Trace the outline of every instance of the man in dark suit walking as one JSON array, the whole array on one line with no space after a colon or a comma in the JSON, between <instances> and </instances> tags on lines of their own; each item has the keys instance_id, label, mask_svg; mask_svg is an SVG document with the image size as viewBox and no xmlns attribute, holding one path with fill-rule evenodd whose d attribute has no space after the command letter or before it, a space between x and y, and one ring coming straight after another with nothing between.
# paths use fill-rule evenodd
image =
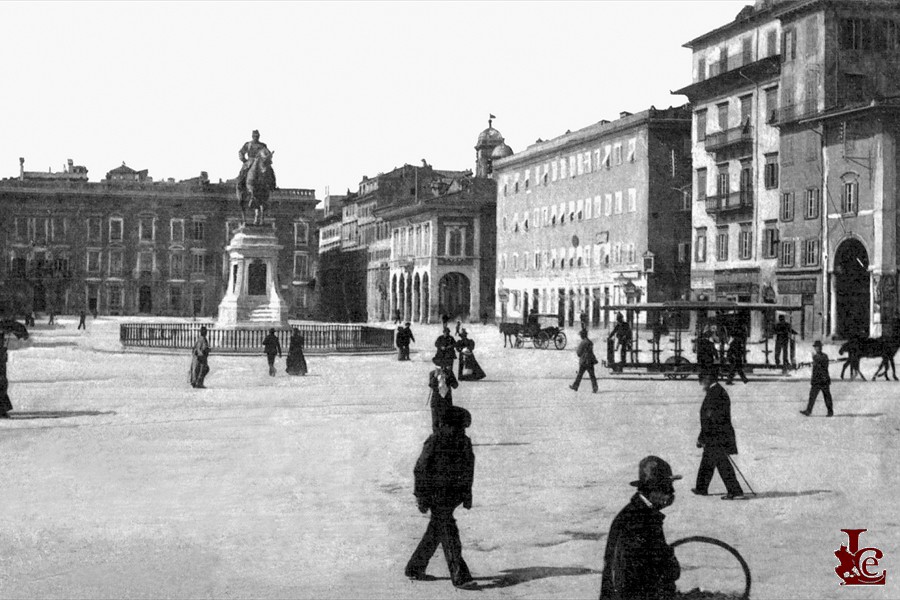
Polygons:
<instances>
[{"instance_id":1,"label":"man in dark suit walking","mask_svg":"<svg viewBox=\"0 0 900 600\"><path fill-rule=\"evenodd\" d=\"M574 384L569 386L573 391L577 391L580 385L584 373L587 372L591 381L593 393L598 393L598 386L595 374L594 367L598 362L593 351L593 343L588 337L587 331L583 329L579 331L581 340L576 350L576 354L579 360L579 367Z\"/></svg>"},{"instance_id":2,"label":"man in dark suit walking","mask_svg":"<svg viewBox=\"0 0 900 600\"><path fill-rule=\"evenodd\" d=\"M776 337L775 346L775 361L776 367L781 366L784 373L790 365L789 354L789 350L791 335L796 335L797 333L785 319L784 315L779 315L778 322L774 327L774 332Z\"/></svg>"},{"instance_id":3,"label":"man in dark suit walking","mask_svg":"<svg viewBox=\"0 0 900 600\"><path fill-rule=\"evenodd\" d=\"M818 340L814 342L813 364L811 380L811 386L807 408L799 412L806 416L810 416L820 390L822 392L827 411L827 417L833 417L833 408L832 397L830 391L830 376L828 370L829 358L826 354L822 352L822 343Z\"/></svg>"},{"instance_id":4,"label":"man in dark suit walking","mask_svg":"<svg viewBox=\"0 0 900 600\"><path fill-rule=\"evenodd\" d=\"M726 500L746 499L730 460L730 455L737 454L736 438L730 415L730 399L726 391L717 381L717 374L715 368L700 374L700 383L706 393L700 411L701 428L696 447L704 449L697 475L696 485L691 492L703 496L708 495L708 490L714 471L718 470L727 490L727 494L721 497Z\"/></svg>"}]
</instances>

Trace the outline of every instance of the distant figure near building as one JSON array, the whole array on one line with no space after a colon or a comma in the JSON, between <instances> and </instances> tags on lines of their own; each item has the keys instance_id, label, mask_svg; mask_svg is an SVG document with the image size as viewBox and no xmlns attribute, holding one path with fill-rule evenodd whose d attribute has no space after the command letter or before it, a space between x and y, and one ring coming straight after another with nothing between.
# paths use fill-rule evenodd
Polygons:
<instances>
[{"instance_id":1,"label":"distant figure near building","mask_svg":"<svg viewBox=\"0 0 900 600\"><path fill-rule=\"evenodd\" d=\"M697 447L704 449L697 475L696 486L690 491L702 496L708 495L708 487L717 469L727 489L727 493L722 500L746 499L731 463L730 455L737 454L736 438L730 415L730 398L724 388L718 384L716 369L701 373L700 383L706 394L700 409L701 430L697 442Z\"/></svg>"},{"instance_id":2,"label":"distant figure near building","mask_svg":"<svg viewBox=\"0 0 900 600\"><path fill-rule=\"evenodd\" d=\"M443 423L447 411L453 406L452 397L452 389L458 388L459 384L453 373L452 365L442 361L438 356L433 359L436 368L429 373L429 387L431 391L430 402L433 432L437 432Z\"/></svg>"},{"instance_id":3,"label":"distant figure near building","mask_svg":"<svg viewBox=\"0 0 900 600\"><path fill-rule=\"evenodd\" d=\"M77 329L79 330L84 329L86 329L86 312L82 309L79 314L79 321Z\"/></svg>"},{"instance_id":4,"label":"distant figure near building","mask_svg":"<svg viewBox=\"0 0 900 600\"><path fill-rule=\"evenodd\" d=\"M393 323L395 324L399 324L401 323L401 319L400 310L398 309L394 309L393 314Z\"/></svg>"},{"instance_id":5,"label":"distant figure near building","mask_svg":"<svg viewBox=\"0 0 900 600\"><path fill-rule=\"evenodd\" d=\"M664 516L661 510L673 504L675 496L673 481L681 479L681 475L673 475L670 465L658 456L647 456L639 463L639 478L630 484L638 488L628 505L620 511L610 526L604 557L604 564L601 583L600 600L670 600L677 597L675 582L680 578L680 565L671 546L667 543L663 529Z\"/></svg>"},{"instance_id":6,"label":"distant figure near building","mask_svg":"<svg viewBox=\"0 0 900 600\"><path fill-rule=\"evenodd\" d=\"M460 319L456 319L455 335L459 337L462 324Z\"/></svg>"},{"instance_id":7,"label":"distant figure near building","mask_svg":"<svg viewBox=\"0 0 900 600\"><path fill-rule=\"evenodd\" d=\"M289 344L288 356L286 362L286 372L291 375L298 376L296 375L305 376L308 370L303 350L305 341L303 336L299 329L295 327L292 333Z\"/></svg>"},{"instance_id":8,"label":"distant figure near building","mask_svg":"<svg viewBox=\"0 0 900 600\"><path fill-rule=\"evenodd\" d=\"M828 371L829 359L828 355L822 352L822 342L817 340L814 342L813 363L811 381L811 385L807 408L799 412L806 416L810 416L820 391L822 392L827 412L827 417L831 417L834 415L832 398L830 390L830 375Z\"/></svg>"},{"instance_id":9,"label":"distant figure near building","mask_svg":"<svg viewBox=\"0 0 900 600\"><path fill-rule=\"evenodd\" d=\"M436 352L435 359L440 359L443 363L447 364L452 372L454 362L456 358L456 354L455 349L456 341L450 333L450 329L444 326L442 335L436 338L435 344Z\"/></svg>"},{"instance_id":10,"label":"distant figure near building","mask_svg":"<svg viewBox=\"0 0 900 600\"><path fill-rule=\"evenodd\" d=\"M426 569L438 546L442 546L448 567L452 584L459 588L474 590L477 586L462 555L459 533L453 513L460 504L467 510L472 508L472 487L474 476L474 455L470 439L465 434L465 430L471 423L470 412L460 407L452 407L448 412L443 426L426 440L414 470L414 491L419 512L424 513L431 512L428 528L407 564L404 575L413 580L427 580Z\"/></svg>"},{"instance_id":11,"label":"distant figure near building","mask_svg":"<svg viewBox=\"0 0 900 600\"><path fill-rule=\"evenodd\" d=\"M776 337L775 348L775 362L776 366L782 366L785 373L790 365L789 354L789 350L791 335L796 335L797 333L785 319L784 315L779 315L778 323L774 327L774 332Z\"/></svg>"},{"instance_id":12,"label":"distant figure near building","mask_svg":"<svg viewBox=\"0 0 900 600\"><path fill-rule=\"evenodd\" d=\"M415 341L410 325L410 322L406 322L404 325L398 326L396 334L396 345L398 349L398 361L406 361L410 360L409 347L411 342Z\"/></svg>"},{"instance_id":13,"label":"distant figure near building","mask_svg":"<svg viewBox=\"0 0 900 600\"><path fill-rule=\"evenodd\" d=\"M705 330L697 337L696 356L699 369L699 376L702 381L704 374L712 372L716 370L716 362L718 355L715 345L710 338L712 334L710 330Z\"/></svg>"},{"instance_id":14,"label":"distant figure near building","mask_svg":"<svg viewBox=\"0 0 900 600\"><path fill-rule=\"evenodd\" d=\"M271 328L268 334L263 341L264 351L266 355L269 368L269 376L276 376L276 369L274 365L276 355L280 358L282 355L282 350L279 339L275 333L275 329Z\"/></svg>"},{"instance_id":15,"label":"distant figure near building","mask_svg":"<svg viewBox=\"0 0 900 600\"><path fill-rule=\"evenodd\" d=\"M55 323L55 312L52 310L49 311L48 325L54 325Z\"/></svg>"},{"instance_id":16,"label":"distant figure near building","mask_svg":"<svg viewBox=\"0 0 900 600\"><path fill-rule=\"evenodd\" d=\"M13 409L8 393L7 362L8 364L8 351L5 342L5 336L0 333L0 418L9 418L8 412Z\"/></svg>"},{"instance_id":17,"label":"distant figure near building","mask_svg":"<svg viewBox=\"0 0 900 600\"><path fill-rule=\"evenodd\" d=\"M729 368L726 384L732 386L734 377L737 373L744 384L748 383L748 379L744 372L743 366L745 361L746 343L745 333L742 329L738 329L732 336L727 353Z\"/></svg>"},{"instance_id":18,"label":"distant figure near building","mask_svg":"<svg viewBox=\"0 0 900 600\"><path fill-rule=\"evenodd\" d=\"M593 343L588 337L587 330L583 329L578 332L581 339L575 351L579 361L579 366L575 381L569 388L577 392L583 376L586 371L591 379L592 393L598 393L598 385L595 373L594 366L598 363L593 350Z\"/></svg>"},{"instance_id":19,"label":"distant figure near building","mask_svg":"<svg viewBox=\"0 0 900 600\"><path fill-rule=\"evenodd\" d=\"M210 352L210 346L207 340L207 328L203 325L200 330L199 336L192 349L192 360L190 374L190 382L192 387L197 388L204 388L205 378L209 372L208 360L208 356Z\"/></svg>"},{"instance_id":20,"label":"distant figure near building","mask_svg":"<svg viewBox=\"0 0 900 600\"><path fill-rule=\"evenodd\" d=\"M621 313L616 313L616 323L612 331L608 337L608 340L615 338L618 344L620 351L620 363L616 369L620 373L626 361L627 353L631 348L632 342L632 334L630 326L625 320Z\"/></svg>"}]
</instances>

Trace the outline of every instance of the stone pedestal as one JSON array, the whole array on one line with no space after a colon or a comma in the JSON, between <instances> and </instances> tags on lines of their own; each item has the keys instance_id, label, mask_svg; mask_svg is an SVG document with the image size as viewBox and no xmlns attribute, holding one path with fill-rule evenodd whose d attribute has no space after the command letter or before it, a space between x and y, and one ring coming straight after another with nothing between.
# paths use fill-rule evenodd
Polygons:
<instances>
[{"instance_id":1,"label":"stone pedestal","mask_svg":"<svg viewBox=\"0 0 900 600\"><path fill-rule=\"evenodd\" d=\"M288 327L287 316L288 308L278 290L277 279L278 255L283 246L279 245L274 232L270 226L245 225L238 229L226 250L229 254L228 280L226 292L218 308L217 328L247 329L273 328L280 329Z\"/></svg>"}]
</instances>

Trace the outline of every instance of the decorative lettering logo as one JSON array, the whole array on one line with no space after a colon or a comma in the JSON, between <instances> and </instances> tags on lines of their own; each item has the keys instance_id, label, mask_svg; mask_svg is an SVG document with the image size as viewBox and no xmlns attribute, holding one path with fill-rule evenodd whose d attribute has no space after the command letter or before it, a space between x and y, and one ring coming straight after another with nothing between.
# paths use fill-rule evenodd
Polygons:
<instances>
[{"instance_id":1,"label":"decorative lettering logo","mask_svg":"<svg viewBox=\"0 0 900 600\"><path fill-rule=\"evenodd\" d=\"M883 558L883 553L880 549L873 547L859 548L859 536L868 529L842 529L841 531L847 534L848 540L848 545L841 545L840 549L834 553L840 562L839 566L835 568L835 572L843 581L840 585L886 585L886 571L876 572L879 560Z\"/></svg>"}]
</instances>

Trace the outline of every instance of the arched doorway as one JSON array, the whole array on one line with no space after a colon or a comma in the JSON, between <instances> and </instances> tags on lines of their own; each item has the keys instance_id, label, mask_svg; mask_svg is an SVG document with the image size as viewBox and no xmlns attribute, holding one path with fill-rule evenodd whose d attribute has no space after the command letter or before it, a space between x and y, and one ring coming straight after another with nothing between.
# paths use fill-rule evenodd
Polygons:
<instances>
[{"instance_id":1,"label":"arched doorway","mask_svg":"<svg viewBox=\"0 0 900 600\"><path fill-rule=\"evenodd\" d=\"M420 322L421 318L420 312L421 304L421 285L419 273L415 273L413 281L412 308L412 316L411 320L414 322Z\"/></svg>"},{"instance_id":2,"label":"arched doorway","mask_svg":"<svg viewBox=\"0 0 900 600\"><path fill-rule=\"evenodd\" d=\"M138 313L152 313L152 290L150 285L143 285L139 287L139 292Z\"/></svg>"},{"instance_id":3,"label":"arched doorway","mask_svg":"<svg viewBox=\"0 0 900 600\"><path fill-rule=\"evenodd\" d=\"M470 286L469 279L463 274L456 272L452 272L444 275L439 281L439 311L442 315L447 314L451 319L470 314Z\"/></svg>"},{"instance_id":4,"label":"arched doorway","mask_svg":"<svg viewBox=\"0 0 900 600\"><path fill-rule=\"evenodd\" d=\"M395 273L391 278L391 306L395 312L390 315L391 320L396 320L396 314L399 314L399 290L398 277Z\"/></svg>"},{"instance_id":5,"label":"arched doorway","mask_svg":"<svg viewBox=\"0 0 900 600\"><path fill-rule=\"evenodd\" d=\"M429 323L431 318L430 309L430 295L429 276L427 272L422 275L422 315L421 322L425 323Z\"/></svg>"},{"instance_id":6,"label":"arched doorway","mask_svg":"<svg viewBox=\"0 0 900 600\"><path fill-rule=\"evenodd\" d=\"M836 316L835 334L840 338L869 337L870 305L869 261L866 249L858 239L848 239L840 244L835 254L834 265Z\"/></svg>"}]
</instances>

